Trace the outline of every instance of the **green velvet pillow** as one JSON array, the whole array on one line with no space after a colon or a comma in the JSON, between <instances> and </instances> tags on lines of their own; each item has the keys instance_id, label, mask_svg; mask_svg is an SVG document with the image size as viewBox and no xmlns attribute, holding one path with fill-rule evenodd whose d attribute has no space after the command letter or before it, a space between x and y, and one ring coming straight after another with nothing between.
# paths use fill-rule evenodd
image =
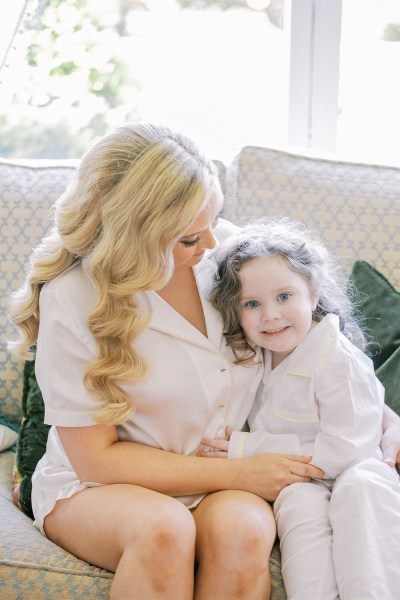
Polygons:
<instances>
[{"instance_id":1,"label":"green velvet pillow","mask_svg":"<svg viewBox=\"0 0 400 600\"><path fill-rule=\"evenodd\" d=\"M34 368L34 361L26 361L24 368L24 373L22 406L23 416L17 446L14 473L14 498L24 513L33 518L31 502L31 477L38 462L45 452L48 434L50 427L44 424L44 405L42 395L36 380Z\"/></svg>"},{"instance_id":2,"label":"green velvet pillow","mask_svg":"<svg viewBox=\"0 0 400 600\"><path fill-rule=\"evenodd\" d=\"M365 321L366 328L373 341L380 345L376 348L371 348L371 355L377 376L385 387L385 402L400 415L400 294L380 272L368 263L364 261L356 261L352 270L351 279L358 292L358 301L360 305L360 312Z\"/></svg>"}]
</instances>

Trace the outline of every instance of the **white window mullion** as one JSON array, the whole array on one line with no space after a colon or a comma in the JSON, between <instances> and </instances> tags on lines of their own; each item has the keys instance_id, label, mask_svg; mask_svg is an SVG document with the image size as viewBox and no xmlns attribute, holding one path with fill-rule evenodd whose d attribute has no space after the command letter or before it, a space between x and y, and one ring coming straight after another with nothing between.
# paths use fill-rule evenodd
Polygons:
<instances>
[{"instance_id":1,"label":"white window mullion","mask_svg":"<svg viewBox=\"0 0 400 600\"><path fill-rule=\"evenodd\" d=\"M330 151L335 149L338 111L339 66L340 62L341 0L291 0L290 50L289 116L288 145L303 146Z\"/></svg>"}]
</instances>

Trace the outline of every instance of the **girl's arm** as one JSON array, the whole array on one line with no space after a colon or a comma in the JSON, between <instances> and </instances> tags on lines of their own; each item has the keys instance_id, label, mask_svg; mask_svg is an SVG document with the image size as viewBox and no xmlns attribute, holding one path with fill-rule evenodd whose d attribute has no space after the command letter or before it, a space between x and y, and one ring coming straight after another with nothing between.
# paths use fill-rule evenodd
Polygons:
<instances>
[{"instance_id":1,"label":"girl's arm","mask_svg":"<svg viewBox=\"0 0 400 600\"><path fill-rule=\"evenodd\" d=\"M275 434L264 431L258 430L250 432L240 431L233 431L230 427L226 427L226 434L227 440L204 438L201 442L203 446L207 446L213 450L200 450L196 456L217 458L218 457L240 458L265 453L289 453L293 455L301 455L301 448L299 438L297 434Z\"/></svg>"},{"instance_id":2,"label":"girl's arm","mask_svg":"<svg viewBox=\"0 0 400 600\"><path fill-rule=\"evenodd\" d=\"M321 470L308 464L309 459L299 456L266 454L235 460L206 460L202 458L177 454L135 443L118 441L116 427L107 425L96 425L87 427L57 427L58 434L73 468L81 481L90 481L107 484L118 483L127 483L144 487L172 496L176 496L211 492L226 489L238 489L251 492L269 500L274 500L282 489L291 483L308 481L310 477L323 477Z\"/></svg>"},{"instance_id":3,"label":"girl's arm","mask_svg":"<svg viewBox=\"0 0 400 600\"><path fill-rule=\"evenodd\" d=\"M381 442L381 447L383 454L383 460L392 467L395 463L400 464L400 418L389 406L384 405L382 422L383 434Z\"/></svg>"},{"instance_id":4,"label":"girl's arm","mask_svg":"<svg viewBox=\"0 0 400 600\"><path fill-rule=\"evenodd\" d=\"M320 431L316 434L312 460L312 463L323 469L328 477L335 478L353 463L376 455L382 435L382 414L384 402L384 393L382 385L376 377L370 359L356 349L351 354L338 342L325 360L314 372L314 391L318 406Z\"/></svg>"}]
</instances>

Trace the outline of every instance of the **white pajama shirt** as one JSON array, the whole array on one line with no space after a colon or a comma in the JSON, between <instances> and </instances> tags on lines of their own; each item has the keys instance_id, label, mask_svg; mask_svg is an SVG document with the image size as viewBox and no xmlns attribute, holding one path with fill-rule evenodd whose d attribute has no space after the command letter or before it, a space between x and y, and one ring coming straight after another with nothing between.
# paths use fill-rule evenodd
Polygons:
<instances>
[{"instance_id":1,"label":"white pajama shirt","mask_svg":"<svg viewBox=\"0 0 400 600\"><path fill-rule=\"evenodd\" d=\"M266 349L264 378L248 420L251 433L234 432L229 443L229 457L246 456L263 452L279 452L306 455L312 454L312 464L321 468L329 478L334 478L346 468L359 460L377 455L382 434L381 424L384 399L383 386L375 376L372 361L339 331L337 315L328 315L315 326L297 348L272 371L271 366L271 353Z\"/></svg>"},{"instance_id":2,"label":"white pajama shirt","mask_svg":"<svg viewBox=\"0 0 400 600\"><path fill-rule=\"evenodd\" d=\"M223 339L221 317L206 298L216 266L213 261L205 257L194 269L205 316L208 338L204 336L156 294L152 291L146 294L152 309L151 323L135 341L135 347L147 359L149 366L149 377L142 383L124 386L134 403L136 410L127 422L117 426L118 439L133 441L180 454L196 455L202 437L224 437L227 424L241 429L247 419L263 371L260 359L256 360L253 368L234 365L232 352ZM43 286L40 296L40 324L36 360L36 375L45 402L45 422L51 426L45 454L38 464L32 479L32 502L36 526L43 531L43 521L58 499L68 497L82 488L95 485L95 482L80 482L71 466L57 434L56 426L76 427L95 425L94 412L104 402L89 393L83 385L83 377L89 363L95 358L97 351L96 345L87 325L88 315L97 302L97 294L85 259L76 263L65 273ZM220 238L236 231L234 226L224 222L215 229L216 236ZM178 498L188 507L194 507L204 495Z\"/></svg>"}]
</instances>

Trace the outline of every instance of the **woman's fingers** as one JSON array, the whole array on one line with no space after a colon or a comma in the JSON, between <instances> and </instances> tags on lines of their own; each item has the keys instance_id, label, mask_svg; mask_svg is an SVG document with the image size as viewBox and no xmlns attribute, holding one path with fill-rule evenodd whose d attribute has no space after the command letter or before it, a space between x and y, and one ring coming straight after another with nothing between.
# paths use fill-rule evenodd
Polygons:
<instances>
[{"instance_id":1,"label":"woman's fingers","mask_svg":"<svg viewBox=\"0 0 400 600\"><path fill-rule=\"evenodd\" d=\"M323 478L324 474L322 470L308 463L312 457L266 453L236 460L243 460L243 466L247 465L250 489L248 490L259 495L267 500L275 500L282 489L296 482L309 482L311 478Z\"/></svg>"},{"instance_id":2,"label":"woman's fingers","mask_svg":"<svg viewBox=\"0 0 400 600\"><path fill-rule=\"evenodd\" d=\"M284 455L290 462L290 470L293 475L309 478L324 478L324 472L319 468L309 463L311 457L298 456L294 455Z\"/></svg>"}]
</instances>

